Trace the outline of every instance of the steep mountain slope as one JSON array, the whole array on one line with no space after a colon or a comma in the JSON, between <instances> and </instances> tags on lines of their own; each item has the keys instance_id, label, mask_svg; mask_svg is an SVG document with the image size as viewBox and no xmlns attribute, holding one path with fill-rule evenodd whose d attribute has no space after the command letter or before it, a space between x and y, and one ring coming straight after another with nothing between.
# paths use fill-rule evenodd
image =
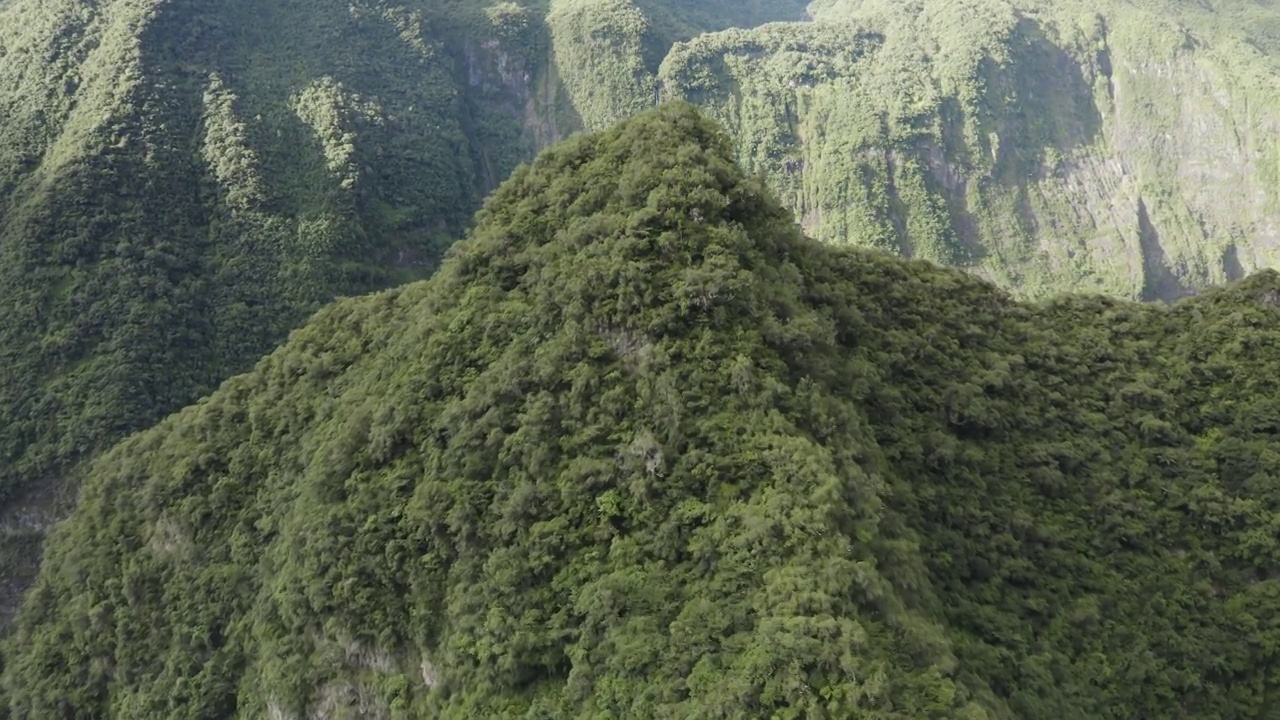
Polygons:
<instances>
[{"instance_id":1,"label":"steep mountain slope","mask_svg":"<svg viewBox=\"0 0 1280 720\"><path fill-rule=\"evenodd\" d=\"M586 128L597 131L653 105L659 92L654 78L663 59L677 41L688 40L705 32L729 27L748 28L773 21L800 20L805 8L804 0L699 0L693 3L668 0L551 0L546 20L557 64L571 102Z\"/></svg>"},{"instance_id":2,"label":"steep mountain slope","mask_svg":"<svg viewBox=\"0 0 1280 720\"><path fill-rule=\"evenodd\" d=\"M689 106L678 103L553 148L502 186L432 280L329 306L252 371L94 462L77 512L52 535L44 570L22 613L4 679L13 718L358 717L1269 718L1276 712L1277 580L1280 276L1271 272L1168 308L1086 297L1026 305L961 272L803 239L781 206L733 165L730 141Z\"/></svg>"},{"instance_id":3,"label":"steep mountain slope","mask_svg":"<svg viewBox=\"0 0 1280 720\"><path fill-rule=\"evenodd\" d=\"M533 127L523 121L541 69L475 7L440 7L438 3L142 0L15 0L0 8L0 365L0 628L4 625L38 545L70 466L201 396L231 374L243 371L334 295L364 292L425 275L489 190L538 144L558 135L555 126Z\"/></svg>"},{"instance_id":4,"label":"steep mountain slope","mask_svg":"<svg viewBox=\"0 0 1280 720\"><path fill-rule=\"evenodd\" d=\"M30 557L64 468L189 401L267 350L321 302L426 274L442 246L462 229L481 196L525 156L583 124L600 129L667 96L693 99L732 129L747 169L762 173L812 234L825 241L870 245L968 268L1026 295L1073 288L1166 299L1276 263L1278 152L1275 142L1276 8L1243 2L1080 5L1071 0L885 3L874 0L816 2L808 10L818 21L699 33L802 16L801 2L562 0L525 6L510 2L319 2L14 0L0 13L0 358L9 370L0 384L0 556ZM6 603L17 587L0 582L0 626Z\"/></svg>"},{"instance_id":5,"label":"steep mountain slope","mask_svg":"<svg viewBox=\"0 0 1280 720\"><path fill-rule=\"evenodd\" d=\"M0 7L0 360L7 370L0 378L0 634L39 555L36 550L76 464L200 396L265 353L324 302L427 275L444 247L460 234L484 195L537 150L581 126L555 70L544 3L402 0L247 1L243 0L14 0ZM672 43L706 30L800 14L800 3L667 3L647 2L656 66Z\"/></svg>"},{"instance_id":6,"label":"steep mountain slope","mask_svg":"<svg viewBox=\"0 0 1280 720\"><path fill-rule=\"evenodd\" d=\"M815 20L702 35L672 49L657 71L651 71L634 43L616 42L607 63L565 65L568 87L589 126L601 127L660 98L694 100L732 130L747 169L767 175L773 189L815 237L830 242L869 245L970 269L1026 296L1080 290L1166 301L1280 262L1280 151L1274 139L1280 124L1280 10L1274 3L1039 0L819 0L808 8ZM613 38L627 40L634 18L610 28Z\"/></svg>"}]
</instances>

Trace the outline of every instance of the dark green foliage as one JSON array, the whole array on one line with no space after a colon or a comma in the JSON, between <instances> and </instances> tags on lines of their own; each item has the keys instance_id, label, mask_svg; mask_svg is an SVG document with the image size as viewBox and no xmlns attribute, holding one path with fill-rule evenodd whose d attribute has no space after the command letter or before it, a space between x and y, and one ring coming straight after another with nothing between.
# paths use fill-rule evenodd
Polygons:
<instances>
[{"instance_id":1,"label":"dark green foliage","mask_svg":"<svg viewBox=\"0 0 1280 720\"><path fill-rule=\"evenodd\" d=\"M10 497L23 479L41 478L185 404L258 357L324 301L424 275L438 253L437 240L463 228L487 185L472 161L456 66L442 38L449 37L447 20L392 6L339 3L165 3L131 0L94 7L56 0L25 0L5 7L0 44L0 122L7 130L0 139L0 318L0 360L8 370L0 386L0 498ZM485 174L502 177L515 162L505 157ZM525 149L518 132L507 143ZM48 58L31 57L52 43Z\"/></svg>"},{"instance_id":2,"label":"dark green foliage","mask_svg":"<svg viewBox=\"0 0 1280 720\"><path fill-rule=\"evenodd\" d=\"M18 0L0 5L0 364L0 528L35 512L35 529L0 536L0 634L26 570L7 563L63 508L39 489L50 483L70 492L78 465L138 429L191 402L259 358L326 301L423 277L433 269L444 247L462 232L483 196L537 149L579 128L583 114L567 100L553 65L547 3L402 0L269 0L118 0L88 4L74 0ZM800 14L799 2L783 3L713 3L675 10L647 3L654 25L653 70L672 43L704 30Z\"/></svg>"},{"instance_id":3,"label":"dark green foliage","mask_svg":"<svg viewBox=\"0 0 1280 720\"><path fill-rule=\"evenodd\" d=\"M546 73L546 51L525 53L525 36L483 15L483 4L373 1L118 0L93 4L66 0L16 0L0 8L0 367L0 635L44 527L63 509L57 498L72 492L78 464L205 394L227 377L242 372L334 296L364 293L428 275L451 240L461 234L485 195L542 141L525 124L524 96ZM553 137L560 132L551 121L538 131Z\"/></svg>"},{"instance_id":4,"label":"dark green foliage","mask_svg":"<svg viewBox=\"0 0 1280 720\"><path fill-rule=\"evenodd\" d=\"M1090 297L1027 305L955 270L807 241L773 199L734 167L729 141L689 106L677 103L553 148L502 186L432 280L330 305L249 373L93 462L77 512L51 536L45 566L20 618L3 678L13 718L321 717L1270 718L1276 713L1276 551L1280 276L1270 272L1167 309Z\"/></svg>"}]
</instances>

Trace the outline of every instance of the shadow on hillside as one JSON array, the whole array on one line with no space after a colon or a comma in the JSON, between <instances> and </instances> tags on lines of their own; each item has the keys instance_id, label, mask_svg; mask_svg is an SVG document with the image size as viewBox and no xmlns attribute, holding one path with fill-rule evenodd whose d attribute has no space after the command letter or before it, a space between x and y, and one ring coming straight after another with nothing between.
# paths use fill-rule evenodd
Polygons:
<instances>
[{"instance_id":1,"label":"shadow on hillside","mask_svg":"<svg viewBox=\"0 0 1280 720\"><path fill-rule=\"evenodd\" d=\"M1140 199L1138 203L1138 226L1140 247L1143 260L1144 282L1140 297L1144 301L1160 301L1171 303L1180 298L1195 294L1194 290L1184 284L1171 266L1157 229L1153 224L1145 201Z\"/></svg>"},{"instance_id":2,"label":"shadow on hillside","mask_svg":"<svg viewBox=\"0 0 1280 720\"><path fill-rule=\"evenodd\" d=\"M1248 275L1240 260L1238 247L1233 243L1227 247L1223 254L1223 267L1228 280L1234 282L1242 279Z\"/></svg>"},{"instance_id":3,"label":"shadow on hillside","mask_svg":"<svg viewBox=\"0 0 1280 720\"><path fill-rule=\"evenodd\" d=\"M1010 44L1013 56L1009 67L1002 73L1008 80L1007 89L1012 91L1012 97L1005 110L1007 114L1002 133L1006 138L998 161L1003 170L1022 173L1025 178L1053 171L1049 164L1051 151L1061 157L1097 140L1103 129L1103 116L1094 99L1092 70L1086 71L1085 59L1077 57L1051 39L1039 22L1024 18L1019 23ZM1108 64L1094 58L1093 62L1106 73Z\"/></svg>"},{"instance_id":4,"label":"shadow on hillside","mask_svg":"<svg viewBox=\"0 0 1280 720\"><path fill-rule=\"evenodd\" d=\"M988 168L984 176L968 178L1015 194L1017 210L1013 218L1025 237L1034 237L1039 231L1030 185L1057 173L1074 152L1097 141L1103 132L1103 116L1094 98L1094 69L1105 76L1111 71L1105 57L1080 58L1056 43L1038 20L1022 18L1008 42L1010 60L1002 65L989 58L980 63L978 72L984 84L976 111L964 107L956 95L945 99L941 108L947 157L969 157L976 171L983 166ZM966 186L939 172L942 164L932 159L933 179L949 191L945 193L962 252L973 262L979 262L987 255L981 222L971 211ZM964 127L975 119L982 130L981 147L970 147Z\"/></svg>"}]
</instances>

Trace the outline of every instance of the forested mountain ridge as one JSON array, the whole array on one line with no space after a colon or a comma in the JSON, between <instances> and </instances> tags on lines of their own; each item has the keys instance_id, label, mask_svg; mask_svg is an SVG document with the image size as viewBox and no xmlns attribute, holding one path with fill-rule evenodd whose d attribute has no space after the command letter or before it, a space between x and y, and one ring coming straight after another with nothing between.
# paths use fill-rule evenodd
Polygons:
<instances>
[{"instance_id":1,"label":"forested mountain ridge","mask_svg":"<svg viewBox=\"0 0 1280 720\"><path fill-rule=\"evenodd\" d=\"M77 464L207 392L228 376L243 371L334 296L358 294L427 275L445 247L460 235L485 194L535 151L581 127L579 118L558 80L543 6L473 0L318 0L212 0L13 0L0 5L0 364L0 620L0 633L38 557L38 545ZM669 11L657 2L647 4L655 46L665 47L705 30L799 14L800 3L716 3Z\"/></svg>"},{"instance_id":2,"label":"forested mountain ridge","mask_svg":"<svg viewBox=\"0 0 1280 720\"><path fill-rule=\"evenodd\" d=\"M862 245L966 268L1025 298L1071 289L1166 301L1278 263L1280 12L1269 1L825 0L780 2L320 0L0 0L0 582L0 636L35 569L44 532L84 469L101 488L113 462L142 478L131 449L94 465L97 454L244 370L332 297L363 293L428 275L486 194L522 160L583 126L601 130L671 97L691 100L728 128L732 150L708 130L675 142L758 173L809 234L834 245ZM799 292L820 316L846 304L878 319L856 329L880 339L858 350L889 389L849 401L848 379L869 369L844 367L804 393L832 394L865 429L840 435L821 419L782 414L819 446L815 458L874 444L873 460L831 460L877 478L943 477L953 488L888 483L879 558L889 578L860 574L862 599L831 612L897 637L849 652L878 658L861 690L829 688L833 702L882 702L882 712L1059 717L1267 716L1270 657L1271 380L1264 351L1271 348L1275 276L1267 274L1168 311L1088 298L1023 306L957 275L855 252L821 250L797 239L776 259L824 289ZM67 561L97 563L62 539L41 595L50 616L28 611L20 667L5 670L20 714L102 706L145 717L199 704L217 716L231 697L292 713L334 702L472 711L420 686L377 696L412 679L435 638L384 643L324 629L289 651L255 629L222 627L229 608L269 629L282 609L258 594L251 610L214 590L298 562L285 576L307 579L322 560L247 551L178 577L175 599L211 591L196 615L172 615L137 646L170 653L165 669L94 634L116 620L64 604L133 596L158 569L122 545L123 575L83 589ZM790 691L754 688L735 671L778 658L739 646L724 649L727 664L655 680L641 660L554 688L567 661L552 651L538 668L465 650L469 628L454 649L490 683L544 688L529 706L591 716L590 693L706 713L778 699ZM414 334L403 319L374 320L357 308L417 301L447 291L415 286L327 309L301 337L334 333L378 373L345 402L385 403L380 382L397 371L356 351L373 342L331 324L350 311L369 333ZM317 420L304 406L286 422L268 413L263 424L298 445L281 454L311 468L313 448L341 475L361 431ZM54 636L92 645L94 684L55 708L60 690L76 684L43 663ZM854 331L836 321L834 339L812 340L786 311L763 345L744 345L740 355L791 353L778 338L843 357ZM66 537L115 543L122 521L162 506L126 488L99 528L78 520ZM706 272L667 268L687 311L717 299L723 259ZM253 653L281 651L286 665L251 659L294 694L225 686ZM275 466L251 455L267 436L217 438L239 460L223 490ZM988 376L932 354L922 343L939 338L990 350ZM195 483L218 471L215 452L184 459L180 442L155 461ZM966 305L916 305L914 288L999 304L998 322ZM669 298L620 276L603 277L639 309ZM191 522L221 513L198 482L179 511ZM989 455L932 416L1013 443ZM816 674L787 686L804 696L844 661L815 656ZM297 485L287 472L263 500L287 506ZM567 224L609 221L590 205L556 216ZM262 520L316 531L302 508ZM631 362L631 337L605 329L606 345ZM960 385L915 363L921 356L970 380ZM1030 542L1043 579L1012 558ZM169 532L168 520L146 516L148 542ZM316 387L278 380L306 406ZM815 549L799 545L771 558L784 565ZM1120 596L1141 576L1147 605ZM1105 538L1079 508L1101 506ZM994 515L971 502L993 493L1003 505ZM298 680L299 661L333 677ZM992 478L1033 479L1036 493ZM908 318L893 303L907 300L924 315ZM1003 425L1006 414L1024 424L1022 436ZM320 362L319 379L347 377ZM89 508L116 501L91 490ZM784 237L780 215L763 235ZM877 272L907 288L877 284Z\"/></svg>"},{"instance_id":3,"label":"forested mountain ridge","mask_svg":"<svg viewBox=\"0 0 1280 720\"><path fill-rule=\"evenodd\" d=\"M1274 264L1277 243L1275 71L1278 15L1271 6L1224 1L1208 11L1181 3L967 2L816 2L809 21L703 34L706 30L800 17L802 4L575 0L539 3L245 2L17 0L4 6L0 32L0 272L4 272L0 342L12 382L0 382L0 494L13 496L18 485L59 477L59 468L180 406L262 353L324 301L422 275L467 221L479 198L530 153L580 126L601 127L671 96L694 100L731 129L748 170L762 173L811 234L825 241L868 245L968 268L1024 295L1081 289L1166 300ZM0 521L9 529L42 523L11 516Z\"/></svg>"},{"instance_id":4,"label":"forested mountain ridge","mask_svg":"<svg viewBox=\"0 0 1280 720\"><path fill-rule=\"evenodd\" d=\"M805 239L776 200L734 165L731 141L687 104L673 104L553 148L501 186L433 279L329 306L250 372L93 462L76 513L52 534L43 571L19 619L3 678L12 718L445 717L1151 718L1272 718L1276 710L1277 580L1280 276L1271 271L1165 308L1091 296L1028 304L960 271Z\"/></svg>"}]
</instances>

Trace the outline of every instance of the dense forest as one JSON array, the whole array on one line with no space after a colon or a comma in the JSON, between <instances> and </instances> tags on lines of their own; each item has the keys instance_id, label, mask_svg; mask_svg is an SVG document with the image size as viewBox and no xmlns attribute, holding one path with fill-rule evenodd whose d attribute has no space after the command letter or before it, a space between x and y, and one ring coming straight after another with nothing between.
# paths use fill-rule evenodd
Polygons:
<instances>
[{"instance_id":1,"label":"dense forest","mask_svg":"<svg viewBox=\"0 0 1280 720\"><path fill-rule=\"evenodd\" d=\"M1280 275L1269 271L1168 307L1086 295L1028 303L958 270L805 239L787 210L736 164L731 139L690 105L675 103L553 147L501 185L432 279L329 305L248 373L92 462L76 512L52 533L40 578L19 617L3 678L12 718L606 718L1274 718L1277 708L1280 590L1276 577L1280 457Z\"/></svg>"},{"instance_id":2,"label":"dense forest","mask_svg":"<svg viewBox=\"0 0 1280 720\"><path fill-rule=\"evenodd\" d=\"M444 41L450 19L345 2L202 2L14 0L0 8L0 364L0 626L5 625L15 596L33 565L43 529L65 501L76 464L198 398L231 375L245 370L328 300L427 276L444 247L464 228L479 199L535 145L495 100L481 119L486 90L472 87Z\"/></svg>"},{"instance_id":3,"label":"dense forest","mask_svg":"<svg viewBox=\"0 0 1280 720\"><path fill-rule=\"evenodd\" d=\"M1276 716L1276 462L1280 220L1280 5L1261 0L0 0L0 718L475 717L1262 718Z\"/></svg>"},{"instance_id":4,"label":"dense forest","mask_svg":"<svg viewBox=\"0 0 1280 720\"><path fill-rule=\"evenodd\" d=\"M472 0L316 0L107 0L12 0L0 4L0 365L0 609L0 636L36 565L44 530L72 503L78 468L97 453L202 396L258 359L326 302L428 276L445 248L462 234L485 195L538 150L582 126L554 65L546 6ZM800 16L801 3L647 3L653 46L664 48L707 30Z\"/></svg>"}]
</instances>

